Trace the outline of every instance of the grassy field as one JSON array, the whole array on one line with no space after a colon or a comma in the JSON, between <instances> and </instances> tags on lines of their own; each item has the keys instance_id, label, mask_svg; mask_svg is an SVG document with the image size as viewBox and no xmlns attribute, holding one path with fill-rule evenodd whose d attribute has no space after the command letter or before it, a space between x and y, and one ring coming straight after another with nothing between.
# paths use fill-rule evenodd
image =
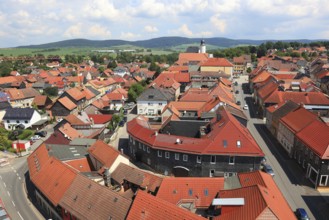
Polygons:
<instances>
[{"instance_id":1,"label":"grassy field","mask_svg":"<svg viewBox=\"0 0 329 220\"><path fill-rule=\"evenodd\" d=\"M119 46L108 48L102 48L80 47L73 47L59 48L41 49L19 48L0 48L0 56L11 56L16 57L22 55L29 55L33 56L39 54L43 54L44 56L53 55L58 55L62 57L66 55L88 55L94 53L98 53L93 51L96 50L139 50L135 53L146 55L147 54L161 55L164 54L168 54L172 53L177 50L171 51L172 50L151 49L147 49L136 47L129 45L121 45L123 46Z\"/></svg>"}]
</instances>

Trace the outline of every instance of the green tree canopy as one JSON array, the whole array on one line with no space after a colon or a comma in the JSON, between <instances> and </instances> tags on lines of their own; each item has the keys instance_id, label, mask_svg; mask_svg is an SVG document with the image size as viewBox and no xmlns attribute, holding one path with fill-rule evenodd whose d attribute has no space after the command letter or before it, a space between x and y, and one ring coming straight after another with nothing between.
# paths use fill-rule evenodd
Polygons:
<instances>
[{"instance_id":1,"label":"green tree canopy","mask_svg":"<svg viewBox=\"0 0 329 220\"><path fill-rule=\"evenodd\" d=\"M46 88L43 90L45 95L50 96L58 96L58 87L49 87L47 88Z\"/></svg>"},{"instance_id":2,"label":"green tree canopy","mask_svg":"<svg viewBox=\"0 0 329 220\"><path fill-rule=\"evenodd\" d=\"M128 92L128 100L132 102L136 102L136 100L144 90L145 89L141 83L136 83L134 84L130 87L130 88Z\"/></svg>"}]
</instances>

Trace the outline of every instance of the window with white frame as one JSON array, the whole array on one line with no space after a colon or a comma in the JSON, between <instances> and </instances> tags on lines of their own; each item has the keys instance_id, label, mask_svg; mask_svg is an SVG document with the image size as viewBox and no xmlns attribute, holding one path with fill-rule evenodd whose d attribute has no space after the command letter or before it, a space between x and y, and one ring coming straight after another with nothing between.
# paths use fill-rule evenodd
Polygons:
<instances>
[{"instance_id":1,"label":"window with white frame","mask_svg":"<svg viewBox=\"0 0 329 220\"><path fill-rule=\"evenodd\" d=\"M197 164L198 163L201 163L202 159L201 156L198 155L196 159Z\"/></svg>"},{"instance_id":2,"label":"window with white frame","mask_svg":"<svg viewBox=\"0 0 329 220\"><path fill-rule=\"evenodd\" d=\"M213 155L211 155L210 162L211 164L215 164L216 162L216 157Z\"/></svg>"},{"instance_id":3,"label":"window with white frame","mask_svg":"<svg viewBox=\"0 0 329 220\"><path fill-rule=\"evenodd\" d=\"M184 154L183 155L183 161L187 162L188 160L188 155Z\"/></svg>"},{"instance_id":4,"label":"window with white frame","mask_svg":"<svg viewBox=\"0 0 329 220\"><path fill-rule=\"evenodd\" d=\"M147 153L150 153L150 149L151 148L147 147Z\"/></svg>"},{"instance_id":5,"label":"window with white frame","mask_svg":"<svg viewBox=\"0 0 329 220\"><path fill-rule=\"evenodd\" d=\"M230 156L229 159L229 163L230 165L234 165L235 161L235 156Z\"/></svg>"},{"instance_id":6,"label":"window with white frame","mask_svg":"<svg viewBox=\"0 0 329 220\"><path fill-rule=\"evenodd\" d=\"M143 143L143 151L146 151L146 147Z\"/></svg>"},{"instance_id":7,"label":"window with white frame","mask_svg":"<svg viewBox=\"0 0 329 220\"><path fill-rule=\"evenodd\" d=\"M158 150L158 157L162 157L162 151Z\"/></svg>"},{"instance_id":8,"label":"window with white frame","mask_svg":"<svg viewBox=\"0 0 329 220\"><path fill-rule=\"evenodd\" d=\"M165 152L165 158L169 159L170 157L170 153L169 152Z\"/></svg>"},{"instance_id":9,"label":"window with white frame","mask_svg":"<svg viewBox=\"0 0 329 220\"><path fill-rule=\"evenodd\" d=\"M143 149L142 148L141 144L142 145L139 141L138 145L139 143L139 149Z\"/></svg>"},{"instance_id":10,"label":"window with white frame","mask_svg":"<svg viewBox=\"0 0 329 220\"><path fill-rule=\"evenodd\" d=\"M179 160L179 153L175 153L175 160Z\"/></svg>"}]
</instances>

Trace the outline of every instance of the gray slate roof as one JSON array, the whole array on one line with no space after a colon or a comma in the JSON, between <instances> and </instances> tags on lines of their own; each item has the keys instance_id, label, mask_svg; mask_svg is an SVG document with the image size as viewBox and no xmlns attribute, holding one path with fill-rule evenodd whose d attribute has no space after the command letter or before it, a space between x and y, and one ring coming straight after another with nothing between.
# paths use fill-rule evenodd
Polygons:
<instances>
[{"instance_id":1,"label":"gray slate roof","mask_svg":"<svg viewBox=\"0 0 329 220\"><path fill-rule=\"evenodd\" d=\"M31 119L33 114L35 110L36 109L30 108L10 108L8 109L7 109L4 118L3 116L3 120L29 120Z\"/></svg>"},{"instance_id":2,"label":"gray slate roof","mask_svg":"<svg viewBox=\"0 0 329 220\"><path fill-rule=\"evenodd\" d=\"M87 154L87 149L85 146L71 145L63 145L51 144L47 144L46 146L48 150L48 154L51 156L53 156L62 161L77 159L84 158Z\"/></svg>"},{"instance_id":3,"label":"gray slate roof","mask_svg":"<svg viewBox=\"0 0 329 220\"><path fill-rule=\"evenodd\" d=\"M100 94L100 92L92 87L93 86L86 86L86 88L96 95L96 96Z\"/></svg>"},{"instance_id":4,"label":"gray slate roof","mask_svg":"<svg viewBox=\"0 0 329 220\"><path fill-rule=\"evenodd\" d=\"M150 87L141 94L137 99L137 101L174 101L175 99L175 94L171 93L170 90L164 89L158 89L151 87Z\"/></svg>"},{"instance_id":5,"label":"gray slate roof","mask_svg":"<svg viewBox=\"0 0 329 220\"><path fill-rule=\"evenodd\" d=\"M89 146L93 145L96 141L96 139L82 138L76 138L70 142L70 145L78 145L85 146Z\"/></svg>"}]
</instances>

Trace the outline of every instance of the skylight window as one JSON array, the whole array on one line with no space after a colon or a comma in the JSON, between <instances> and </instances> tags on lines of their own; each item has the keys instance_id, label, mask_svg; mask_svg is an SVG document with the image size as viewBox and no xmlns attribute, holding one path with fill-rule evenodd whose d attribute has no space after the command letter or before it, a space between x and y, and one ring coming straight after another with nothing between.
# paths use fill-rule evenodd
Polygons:
<instances>
[{"instance_id":1,"label":"skylight window","mask_svg":"<svg viewBox=\"0 0 329 220\"><path fill-rule=\"evenodd\" d=\"M208 196L209 192L208 193L208 189L204 189L204 195L207 196Z\"/></svg>"},{"instance_id":2,"label":"skylight window","mask_svg":"<svg viewBox=\"0 0 329 220\"><path fill-rule=\"evenodd\" d=\"M192 196L193 195L193 191L194 190L190 189L188 191L189 196Z\"/></svg>"},{"instance_id":3,"label":"skylight window","mask_svg":"<svg viewBox=\"0 0 329 220\"><path fill-rule=\"evenodd\" d=\"M241 142L239 141L237 141L237 147L240 148L241 146Z\"/></svg>"},{"instance_id":4,"label":"skylight window","mask_svg":"<svg viewBox=\"0 0 329 220\"><path fill-rule=\"evenodd\" d=\"M223 140L223 147L226 148L227 146L227 140Z\"/></svg>"}]
</instances>

